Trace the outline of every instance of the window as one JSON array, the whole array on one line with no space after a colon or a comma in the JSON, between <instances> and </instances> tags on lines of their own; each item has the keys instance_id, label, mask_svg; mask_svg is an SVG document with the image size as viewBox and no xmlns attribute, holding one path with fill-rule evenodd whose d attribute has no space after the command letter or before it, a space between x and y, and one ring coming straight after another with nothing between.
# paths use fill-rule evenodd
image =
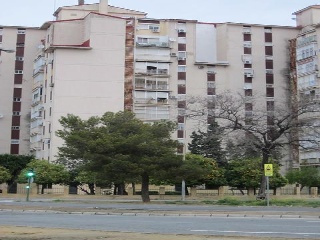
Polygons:
<instances>
[{"instance_id":1,"label":"window","mask_svg":"<svg viewBox=\"0 0 320 240\"><path fill-rule=\"evenodd\" d=\"M178 116L178 123L184 123L184 116Z\"/></svg>"},{"instance_id":2,"label":"window","mask_svg":"<svg viewBox=\"0 0 320 240\"><path fill-rule=\"evenodd\" d=\"M266 60L266 69L273 69L273 60Z\"/></svg>"},{"instance_id":3,"label":"window","mask_svg":"<svg viewBox=\"0 0 320 240\"><path fill-rule=\"evenodd\" d=\"M179 43L178 46L178 51L186 51L186 44Z\"/></svg>"},{"instance_id":4,"label":"window","mask_svg":"<svg viewBox=\"0 0 320 240\"><path fill-rule=\"evenodd\" d=\"M248 77L247 75L244 75L244 82L247 83L252 83L252 77Z\"/></svg>"},{"instance_id":5,"label":"window","mask_svg":"<svg viewBox=\"0 0 320 240\"><path fill-rule=\"evenodd\" d=\"M207 76L207 81L215 81L215 74L211 73L208 73Z\"/></svg>"},{"instance_id":6,"label":"window","mask_svg":"<svg viewBox=\"0 0 320 240\"><path fill-rule=\"evenodd\" d=\"M186 80L186 72L178 72L178 80Z\"/></svg>"},{"instance_id":7,"label":"window","mask_svg":"<svg viewBox=\"0 0 320 240\"><path fill-rule=\"evenodd\" d=\"M271 46L265 46L265 54L269 56L272 56L273 54L273 47Z\"/></svg>"},{"instance_id":8,"label":"window","mask_svg":"<svg viewBox=\"0 0 320 240\"><path fill-rule=\"evenodd\" d=\"M252 96L252 89L245 89L245 96Z\"/></svg>"},{"instance_id":9,"label":"window","mask_svg":"<svg viewBox=\"0 0 320 240\"><path fill-rule=\"evenodd\" d=\"M23 70L15 70L15 74L23 74Z\"/></svg>"},{"instance_id":10,"label":"window","mask_svg":"<svg viewBox=\"0 0 320 240\"><path fill-rule=\"evenodd\" d=\"M243 35L243 40L246 41L251 41L251 34L245 33Z\"/></svg>"},{"instance_id":11,"label":"window","mask_svg":"<svg viewBox=\"0 0 320 240\"><path fill-rule=\"evenodd\" d=\"M177 133L177 137L180 138L184 138L184 130L178 130Z\"/></svg>"},{"instance_id":12,"label":"window","mask_svg":"<svg viewBox=\"0 0 320 240\"><path fill-rule=\"evenodd\" d=\"M18 139L11 139L11 144L19 144L20 140Z\"/></svg>"},{"instance_id":13,"label":"window","mask_svg":"<svg viewBox=\"0 0 320 240\"><path fill-rule=\"evenodd\" d=\"M270 126L274 125L274 116L267 116L267 125Z\"/></svg>"},{"instance_id":14,"label":"window","mask_svg":"<svg viewBox=\"0 0 320 240\"><path fill-rule=\"evenodd\" d=\"M245 111L253 111L253 104L251 103L245 103Z\"/></svg>"},{"instance_id":15,"label":"window","mask_svg":"<svg viewBox=\"0 0 320 240\"><path fill-rule=\"evenodd\" d=\"M153 31L154 32L159 32L160 30L160 25L149 25L149 29Z\"/></svg>"},{"instance_id":16,"label":"window","mask_svg":"<svg viewBox=\"0 0 320 240\"><path fill-rule=\"evenodd\" d=\"M18 56L16 56L16 61L24 61L24 57Z\"/></svg>"},{"instance_id":17,"label":"window","mask_svg":"<svg viewBox=\"0 0 320 240\"><path fill-rule=\"evenodd\" d=\"M20 126L12 126L11 129L14 130L20 130Z\"/></svg>"},{"instance_id":18,"label":"window","mask_svg":"<svg viewBox=\"0 0 320 240\"><path fill-rule=\"evenodd\" d=\"M272 42L272 33L270 32L265 32L265 42Z\"/></svg>"},{"instance_id":19,"label":"window","mask_svg":"<svg viewBox=\"0 0 320 240\"><path fill-rule=\"evenodd\" d=\"M267 86L266 91L266 96L269 97L274 97L274 88L268 88Z\"/></svg>"},{"instance_id":20,"label":"window","mask_svg":"<svg viewBox=\"0 0 320 240\"><path fill-rule=\"evenodd\" d=\"M267 103L267 111L274 111L274 101L267 101L266 105Z\"/></svg>"},{"instance_id":21,"label":"window","mask_svg":"<svg viewBox=\"0 0 320 240\"><path fill-rule=\"evenodd\" d=\"M266 83L269 84L274 84L274 75L272 74L266 74Z\"/></svg>"},{"instance_id":22,"label":"window","mask_svg":"<svg viewBox=\"0 0 320 240\"><path fill-rule=\"evenodd\" d=\"M215 88L208 88L207 91L207 95L211 95L209 96L215 95Z\"/></svg>"},{"instance_id":23,"label":"window","mask_svg":"<svg viewBox=\"0 0 320 240\"><path fill-rule=\"evenodd\" d=\"M21 98L14 97L13 100L15 102L21 102Z\"/></svg>"},{"instance_id":24,"label":"window","mask_svg":"<svg viewBox=\"0 0 320 240\"><path fill-rule=\"evenodd\" d=\"M252 48L250 47L244 47L244 54L251 54L252 52Z\"/></svg>"},{"instance_id":25,"label":"window","mask_svg":"<svg viewBox=\"0 0 320 240\"><path fill-rule=\"evenodd\" d=\"M178 87L178 94L186 94L186 86L182 84L179 84Z\"/></svg>"},{"instance_id":26,"label":"window","mask_svg":"<svg viewBox=\"0 0 320 240\"><path fill-rule=\"evenodd\" d=\"M186 101L178 101L178 108L186 108Z\"/></svg>"}]
</instances>

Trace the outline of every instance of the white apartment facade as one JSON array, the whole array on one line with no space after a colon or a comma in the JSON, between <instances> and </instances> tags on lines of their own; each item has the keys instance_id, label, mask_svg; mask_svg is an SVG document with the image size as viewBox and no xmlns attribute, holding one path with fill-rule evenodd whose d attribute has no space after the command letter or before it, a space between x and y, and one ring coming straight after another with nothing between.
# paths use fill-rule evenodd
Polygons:
<instances>
[{"instance_id":1,"label":"white apartment facade","mask_svg":"<svg viewBox=\"0 0 320 240\"><path fill-rule=\"evenodd\" d=\"M1 83L0 92L0 153L17 154L30 154L30 145L29 141L30 135L30 116L31 96L33 81L33 60L37 51L37 44L44 36L46 32L36 28L0 26L0 49L7 49L15 51L11 53L0 51L0 79Z\"/></svg>"},{"instance_id":2,"label":"white apartment facade","mask_svg":"<svg viewBox=\"0 0 320 240\"><path fill-rule=\"evenodd\" d=\"M320 64L319 53L320 29L319 27L320 15L320 5L313 5L315 6L310 6L294 13L296 17L296 21L300 31L296 39L295 54L296 68L294 74L295 74L297 83L297 93L300 98L311 98L318 102L320 98L319 65ZM300 155L300 165L307 165L320 166L320 153L319 149L314 147L311 143L306 143L304 147L308 149L301 148L299 153ZM299 120L308 121L315 126L319 126L320 120L320 115L316 113L305 115ZM312 137L315 134L310 133ZM310 138L310 135L305 137Z\"/></svg>"},{"instance_id":3,"label":"white apartment facade","mask_svg":"<svg viewBox=\"0 0 320 240\"><path fill-rule=\"evenodd\" d=\"M34 83L29 85L31 113L30 150L39 159L54 160L62 143L55 135L60 126L58 121L61 117L71 113L85 119L91 116L98 116L108 111L133 110L137 117L145 121L154 121L162 119L170 119L178 122L178 130L173 136L181 142L188 142L192 131L205 126L197 121L188 118L188 96L212 97L227 90L247 96L259 96L259 100L266 110L271 112L280 104L288 102L288 78L283 72L288 69L288 40L296 38L300 30L294 27L228 23L200 23L194 20L170 19L154 19L146 18L146 13L109 6L107 0L101 0L96 4L85 4L79 0L79 5L59 8L55 13L56 21L47 22L38 31L44 36L34 41L41 47L33 51L34 77ZM204 119L208 124L213 120L214 108L204 110ZM249 116L254 110L254 103L247 102L245 114ZM294 160L289 152L284 161L285 166L289 168ZM5 148L2 152L8 152ZM182 153L184 149L178 149Z\"/></svg>"}]
</instances>

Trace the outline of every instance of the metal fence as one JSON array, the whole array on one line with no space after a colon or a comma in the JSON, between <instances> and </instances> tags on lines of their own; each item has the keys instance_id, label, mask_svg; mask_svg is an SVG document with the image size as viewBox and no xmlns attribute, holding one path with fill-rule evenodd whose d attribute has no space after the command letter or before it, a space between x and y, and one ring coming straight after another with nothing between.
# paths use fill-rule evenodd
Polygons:
<instances>
[{"instance_id":1,"label":"metal fence","mask_svg":"<svg viewBox=\"0 0 320 240\"><path fill-rule=\"evenodd\" d=\"M192 194L197 197L224 196L234 196L257 195L259 190L259 189L250 192L247 190L241 190L233 188L227 187L223 187L223 190L215 189L197 189L187 188L186 193L188 195ZM78 187L74 186L52 185L54 186L44 186L43 194L69 194L86 195L87 193L80 188L89 191L89 189L85 186ZM292 195L300 195L304 196L315 195L311 188L305 186L301 191L299 187L290 186L279 188L275 191L272 189L268 190L270 195L281 195L285 196ZM181 187L177 186L163 186L149 185L149 195L158 195L162 194L169 195L181 195ZM111 188L96 188L95 195L113 195L115 189ZM133 189L130 185L126 186L126 190L129 195L137 195L141 194L141 187L138 183ZM30 193L32 194L42 194L42 185L34 185L31 186ZM27 192L26 184L17 184L16 191L17 194L26 194ZM0 188L4 194L6 191L3 184L0 187ZM319 190L316 194L318 195Z\"/></svg>"}]
</instances>

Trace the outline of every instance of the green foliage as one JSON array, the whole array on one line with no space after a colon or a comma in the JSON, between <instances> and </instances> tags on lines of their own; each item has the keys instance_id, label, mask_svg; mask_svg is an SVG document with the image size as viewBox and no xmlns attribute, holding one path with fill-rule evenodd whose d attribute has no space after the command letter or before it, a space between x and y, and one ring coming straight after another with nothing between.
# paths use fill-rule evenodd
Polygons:
<instances>
[{"instance_id":1,"label":"green foliage","mask_svg":"<svg viewBox=\"0 0 320 240\"><path fill-rule=\"evenodd\" d=\"M241 189L258 188L260 185L261 178L264 173L261 170L261 159L257 158L253 159L249 159L235 160L230 161L229 165L226 171L226 176L229 186L234 187ZM278 164L270 160L269 162L273 164L273 176L269 178L269 182L271 190L272 189L285 186L288 180L279 173L280 169Z\"/></svg>"},{"instance_id":2,"label":"green foliage","mask_svg":"<svg viewBox=\"0 0 320 240\"><path fill-rule=\"evenodd\" d=\"M273 176L269 177L269 183L270 189L274 189L278 188L283 187L286 185L287 185L288 181L285 177L280 174L280 165L273 161L269 161L272 165L273 163Z\"/></svg>"},{"instance_id":3,"label":"green foliage","mask_svg":"<svg viewBox=\"0 0 320 240\"><path fill-rule=\"evenodd\" d=\"M303 166L305 167L301 167L301 169L293 169L287 172L286 177L287 178L289 183L292 184L297 184L295 183L301 184L301 189L306 186L309 187L319 187L320 185L320 173L318 169L318 168L311 166Z\"/></svg>"},{"instance_id":4,"label":"green foliage","mask_svg":"<svg viewBox=\"0 0 320 240\"><path fill-rule=\"evenodd\" d=\"M1 184L8 181L11 177L11 175L9 171L9 170L2 166L0 166L0 184Z\"/></svg>"},{"instance_id":5,"label":"green foliage","mask_svg":"<svg viewBox=\"0 0 320 240\"><path fill-rule=\"evenodd\" d=\"M25 155L18 155L4 154L0 154L0 165L8 170L10 174L10 179L7 179L6 182L10 184L11 183L15 182L19 175L22 169L24 169L29 162L33 159L33 156Z\"/></svg>"},{"instance_id":6,"label":"green foliage","mask_svg":"<svg viewBox=\"0 0 320 240\"><path fill-rule=\"evenodd\" d=\"M80 171L77 175L74 180L77 182L84 184L93 184L95 183L97 178L97 174L95 172L85 171Z\"/></svg>"},{"instance_id":7,"label":"green foliage","mask_svg":"<svg viewBox=\"0 0 320 240\"><path fill-rule=\"evenodd\" d=\"M206 200L201 202L208 205L221 205L240 206L264 206L266 205L265 201L248 200L244 200L240 198L234 197L225 197L227 198L220 199L216 201L210 201ZM320 206L320 201L315 200L315 201L311 200L293 199L271 199L270 201L270 205L273 206L289 206L310 207L319 208Z\"/></svg>"},{"instance_id":8,"label":"green foliage","mask_svg":"<svg viewBox=\"0 0 320 240\"><path fill-rule=\"evenodd\" d=\"M208 184L212 186L220 186L225 185L226 181L224 177L224 168L219 168L217 162L209 158L206 158L200 155L192 154L188 153L190 154L186 154L185 160L180 168L176 170L176 174L177 178L175 183L180 182L185 179L186 183L186 186L195 186L203 184Z\"/></svg>"},{"instance_id":9,"label":"green foliage","mask_svg":"<svg viewBox=\"0 0 320 240\"><path fill-rule=\"evenodd\" d=\"M171 140L171 133L175 128L175 124L171 122L162 121L151 124L147 124L135 118L134 114L130 112L125 111L116 113L108 112L101 117L93 117L86 120L81 120L78 116L69 115L60 119L63 130L58 131L56 134L64 140L65 145L59 148L59 157L61 162L74 169L80 166L82 170L88 171L97 173L97 178L114 183L133 182L139 181L145 184L149 181L149 177L160 180L169 178L173 176L175 171L182 163L181 156L176 156L176 149L179 142Z\"/></svg>"},{"instance_id":10,"label":"green foliage","mask_svg":"<svg viewBox=\"0 0 320 240\"><path fill-rule=\"evenodd\" d=\"M26 183L28 179L27 174L27 172L31 169L33 169L34 174L35 172L34 181L35 183L44 185L47 184L62 184L68 182L69 178L69 174L68 172L63 165L49 163L48 161L44 160L34 160L27 164L27 165L25 169L23 169L18 178L19 183Z\"/></svg>"},{"instance_id":11,"label":"green foliage","mask_svg":"<svg viewBox=\"0 0 320 240\"><path fill-rule=\"evenodd\" d=\"M196 154L204 156L204 157L213 159L218 162L219 165L224 165L226 164L225 157L225 153L222 148L221 145L221 137L222 131L217 122L213 122L213 123L209 125L207 132L205 132L198 130L198 132L192 132L191 139L192 139L191 143L188 144L188 148L192 154Z\"/></svg>"},{"instance_id":12,"label":"green foliage","mask_svg":"<svg viewBox=\"0 0 320 240\"><path fill-rule=\"evenodd\" d=\"M239 189L259 188L262 173L261 170L261 160L259 159L245 159L243 160L233 160L229 162L229 165L226 171L226 176L228 183L229 187L235 187Z\"/></svg>"}]
</instances>

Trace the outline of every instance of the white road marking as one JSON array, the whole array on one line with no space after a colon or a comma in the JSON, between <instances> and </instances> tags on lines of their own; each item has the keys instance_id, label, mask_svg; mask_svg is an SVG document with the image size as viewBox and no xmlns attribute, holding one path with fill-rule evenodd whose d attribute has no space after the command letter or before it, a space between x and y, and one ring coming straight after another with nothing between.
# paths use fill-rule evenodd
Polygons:
<instances>
[{"instance_id":1,"label":"white road marking","mask_svg":"<svg viewBox=\"0 0 320 240\"><path fill-rule=\"evenodd\" d=\"M319 235L320 237L320 233L303 233L287 232L254 232L238 231L227 231L211 230L204 230L206 229L200 230L201 229L197 230L191 230L189 231L196 232L209 232L226 233L235 233L252 234L285 234L302 235Z\"/></svg>"}]
</instances>

